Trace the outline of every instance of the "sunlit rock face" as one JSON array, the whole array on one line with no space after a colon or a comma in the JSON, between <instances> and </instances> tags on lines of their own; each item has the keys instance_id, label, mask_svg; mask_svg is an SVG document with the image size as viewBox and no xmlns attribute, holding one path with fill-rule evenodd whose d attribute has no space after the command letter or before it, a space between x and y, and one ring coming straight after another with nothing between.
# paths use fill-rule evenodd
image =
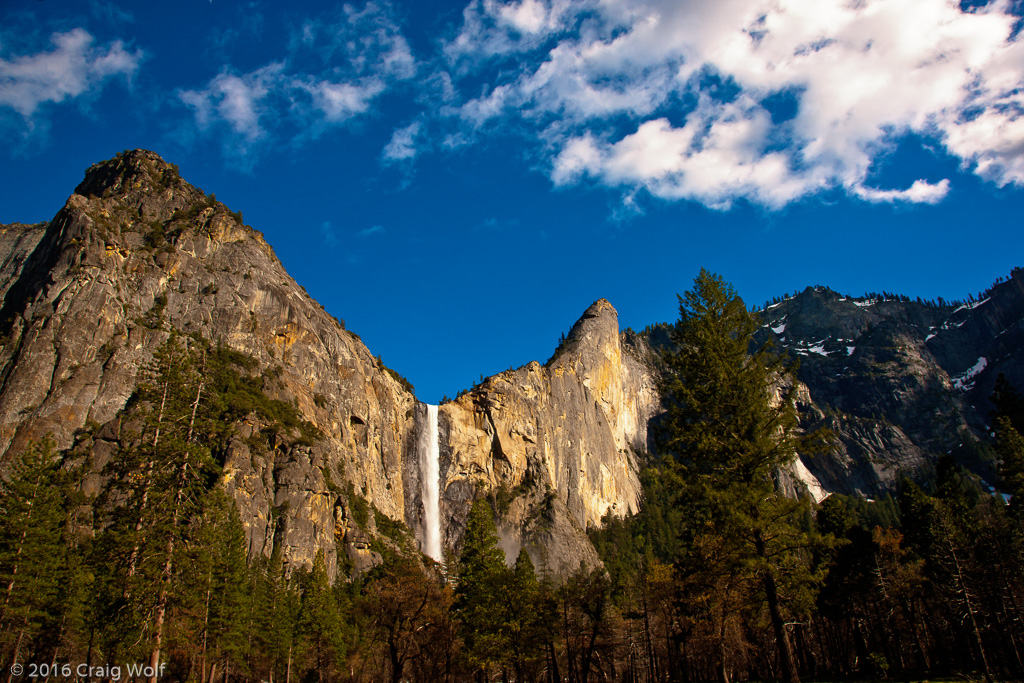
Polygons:
<instances>
[{"instance_id":1,"label":"sunlit rock face","mask_svg":"<svg viewBox=\"0 0 1024 683\"><path fill-rule=\"evenodd\" d=\"M609 302L601 298L585 311L551 361L545 367L536 362L491 377L457 400L440 406L447 428L442 441L448 465L444 475L448 525L445 534L451 540L461 535L466 502L478 489L501 491L507 504L501 526L510 561L524 544L537 561L558 572L598 562L583 535L587 528L599 524L606 513L619 516L637 512L641 495L636 454L647 450L647 423L660 407L654 373L637 342L624 348L619 332L617 314Z\"/></svg>"}]
</instances>

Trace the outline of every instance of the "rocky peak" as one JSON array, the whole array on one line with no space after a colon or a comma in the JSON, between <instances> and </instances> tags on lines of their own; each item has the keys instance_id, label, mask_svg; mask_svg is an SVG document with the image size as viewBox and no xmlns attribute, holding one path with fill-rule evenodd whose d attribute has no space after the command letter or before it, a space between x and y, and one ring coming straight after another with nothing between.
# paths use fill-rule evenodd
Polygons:
<instances>
[{"instance_id":1,"label":"rocky peak","mask_svg":"<svg viewBox=\"0 0 1024 683\"><path fill-rule=\"evenodd\" d=\"M138 188L144 185L157 185L172 178L184 184L179 175L176 167L166 162L157 153L146 150L136 149L122 152L113 158L93 164L86 170L84 180L75 188L75 193L87 197L95 197L126 194L133 188Z\"/></svg>"},{"instance_id":2,"label":"rocky peak","mask_svg":"<svg viewBox=\"0 0 1024 683\"><path fill-rule=\"evenodd\" d=\"M609 344L617 344L619 332L617 311L607 299L600 298L587 308L571 329L565 341L565 348L578 348L584 346L595 348L603 347Z\"/></svg>"},{"instance_id":3,"label":"rocky peak","mask_svg":"<svg viewBox=\"0 0 1024 683\"><path fill-rule=\"evenodd\" d=\"M243 224L240 215L180 178L176 167L153 153L136 149L91 167L74 193L47 226L3 226L0 236L0 471L4 456L49 433L61 450L70 448L83 439L93 439L90 496L102 488L102 467L120 452L119 417L135 388L139 373L172 329L220 343L251 358L251 379L269 399L293 405L298 418L312 425L319 437L308 438L293 430L263 439L265 424L254 416L240 418L239 432L223 453L223 485L239 506L252 554L269 554L275 542L283 543L288 563L308 566L318 550L324 550L332 574L339 551L370 553L347 542L338 528L339 510L357 497L392 519L404 519L404 466L414 399L343 325L309 297L286 272L258 232ZM275 521L278 509L289 509L286 519Z\"/></svg>"},{"instance_id":4,"label":"rocky peak","mask_svg":"<svg viewBox=\"0 0 1024 683\"><path fill-rule=\"evenodd\" d=\"M181 178L178 167L163 160L159 155L152 151L137 149L122 152L113 158L93 165L86 171L84 180L75 188L75 194L83 197L113 199L125 207L135 211L140 219L167 218L176 211L190 208L206 201L207 197L203 191L193 186Z\"/></svg>"}]
</instances>

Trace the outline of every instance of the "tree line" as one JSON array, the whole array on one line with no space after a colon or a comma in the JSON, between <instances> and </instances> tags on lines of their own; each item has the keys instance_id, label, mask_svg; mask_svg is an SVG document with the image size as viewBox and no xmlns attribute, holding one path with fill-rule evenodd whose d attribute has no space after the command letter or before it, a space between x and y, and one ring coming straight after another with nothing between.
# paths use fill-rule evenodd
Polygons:
<instances>
[{"instance_id":1,"label":"tree line","mask_svg":"<svg viewBox=\"0 0 1024 683\"><path fill-rule=\"evenodd\" d=\"M810 680L962 675L990 679L1024 676L1024 523L1016 495L1024 485L1024 402L1005 379L997 383L995 425L1005 498L987 493L950 458L939 459L933 481L903 481L897 493L874 501L834 495L819 504L783 495L782 477L794 454L827 451L833 438L825 431L808 432L798 421L792 370L769 346L751 346L759 322L722 278L703 270L680 302L680 316L664 359L665 416L657 434L658 452L640 473L645 497L637 516L607 519L589 534L605 565L557 577L534 565L526 548L512 561L498 545L495 502L482 497L472 505L461 546L445 571L409 547L375 544L384 561L366 573L330 581L322 552L308 568L290 566L278 542L270 558L249 556L239 512L218 485L226 446L238 418L255 415L264 427L251 446L265 448L282 436L309 441L319 436L287 403L267 398L253 377L253 359L201 340L174 335L155 353L122 417L117 449L103 468L103 493L85 496L102 455L89 438L62 454L47 439L32 445L12 460L0 491L0 668L10 682L13 663L71 663L78 680L126 680L128 663L150 665L149 677L204 683L239 681L587 681Z\"/></svg>"}]
</instances>

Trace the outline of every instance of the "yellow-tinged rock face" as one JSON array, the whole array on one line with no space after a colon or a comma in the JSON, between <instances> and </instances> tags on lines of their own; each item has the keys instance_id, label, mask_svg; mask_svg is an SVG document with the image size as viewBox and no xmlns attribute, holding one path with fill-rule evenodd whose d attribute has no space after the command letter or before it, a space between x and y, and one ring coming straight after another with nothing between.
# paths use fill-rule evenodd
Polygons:
<instances>
[{"instance_id":1,"label":"yellow-tinged rock face","mask_svg":"<svg viewBox=\"0 0 1024 683\"><path fill-rule=\"evenodd\" d=\"M572 329L561 353L546 368L535 362L486 380L459 400L440 406L448 431L442 430L443 451L451 455L443 497L449 509L449 542L460 532L458 515L465 504L466 491L503 491L527 502L510 506L503 532L527 547L552 569L577 569L580 559L589 565L597 564L596 556L584 549L586 527L600 524L604 514L622 515L637 511L641 492L633 450L646 450L646 421L659 409L653 374L643 364L621 352L616 311L606 300L598 300ZM564 523L549 519L546 524L534 524L529 512L531 504L552 506L555 517L564 516ZM573 557L553 558L542 548L572 549Z\"/></svg>"}]
</instances>

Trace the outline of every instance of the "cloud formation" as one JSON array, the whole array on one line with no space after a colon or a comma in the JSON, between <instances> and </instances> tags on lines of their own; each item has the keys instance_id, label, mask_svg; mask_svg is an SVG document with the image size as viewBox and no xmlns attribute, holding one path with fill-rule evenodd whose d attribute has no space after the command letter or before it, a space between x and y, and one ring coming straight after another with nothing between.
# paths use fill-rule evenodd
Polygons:
<instances>
[{"instance_id":1,"label":"cloud formation","mask_svg":"<svg viewBox=\"0 0 1024 683\"><path fill-rule=\"evenodd\" d=\"M130 83L144 57L142 51L128 52L121 41L115 41L104 47L94 45L94 37L81 27L64 33L54 33L51 37L52 49L29 55L15 56L9 59L0 59L0 107L9 107L21 115L30 128L34 126L43 106L49 103L59 103L99 91L108 81L121 77Z\"/></svg>"},{"instance_id":2,"label":"cloud formation","mask_svg":"<svg viewBox=\"0 0 1024 683\"><path fill-rule=\"evenodd\" d=\"M723 209L740 198L774 209L824 189L837 188L872 202L938 202L948 191L949 181L919 179L907 188L871 188L868 178L902 136L913 133L933 140L980 176L999 185L1024 183L1024 42L1014 32L1015 18L1004 0L967 12L954 0L723 0L712 2L664 0L474 0L466 8L461 32L444 47L448 62L477 79L498 72L480 96L464 101L458 115L471 129L482 130L512 116L528 123L548 152L552 179L558 186L591 181L671 200L690 199Z\"/></svg>"},{"instance_id":3,"label":"cloud formation","mask_svg":"<svg viewBox=\"0 0 1024 683\"><path fill-rule=\"evenodd\" d=\"M196 127L202 132L227 130L226 151L238 156L248 155L261 144L282 137L301 140L317 137L324 131L370 111L375 99L397 83L412 78L417 72L417 64L387 4L371 1L359 8L345 4L333 18L305 21L293 37L286 57L244 74L226 67L203 87L178 91L178 99L193 111Z\"/></svg>"},{"instance_id":4,"label":"cloud formation","mask_svg":"<svg viewBox=\"0 0 1024 683\"><path fill-rule=\"evenodd\" d=\"M419 121L415 121L404 127L395 130L391 139L382 151L382 157L386 162L407 161L413 159L417 154L417 139L420 135L422 126Z\"/></svg>"}]
</instances>

